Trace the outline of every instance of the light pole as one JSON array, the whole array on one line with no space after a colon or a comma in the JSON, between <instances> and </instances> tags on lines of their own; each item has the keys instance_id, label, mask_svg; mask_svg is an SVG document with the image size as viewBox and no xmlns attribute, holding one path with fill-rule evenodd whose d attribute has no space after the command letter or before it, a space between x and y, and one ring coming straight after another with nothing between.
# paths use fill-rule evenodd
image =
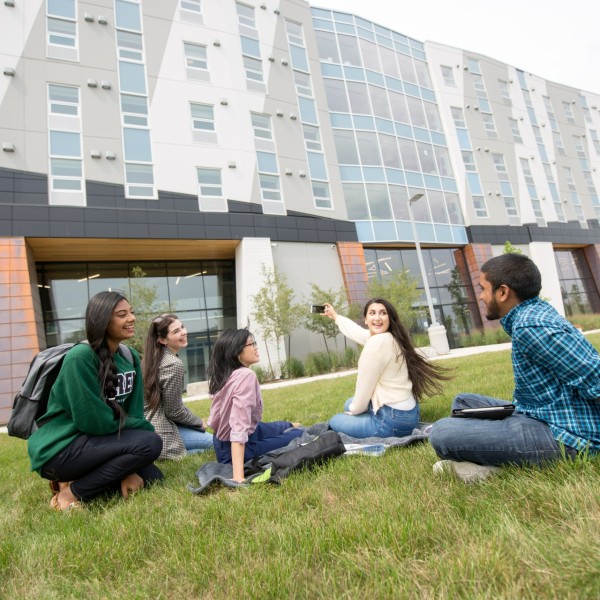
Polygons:
<instances>
[{"instance_id":1,"label":"light pole","mask_svg":"<svg viewBox=\"0 0 600 600\"><path fill-rule=\"evenodd\" d=\"M431 346L436 354L449 354L449 346L446 329L443 325L438 323L436 318L426 272L412 208L412 204L423 197L424 193L419 193L412 196L408 201L408 210L420 269L426 295L430 316L431 324L428 328L428 332Z\"/></svg>"}]
</instances>

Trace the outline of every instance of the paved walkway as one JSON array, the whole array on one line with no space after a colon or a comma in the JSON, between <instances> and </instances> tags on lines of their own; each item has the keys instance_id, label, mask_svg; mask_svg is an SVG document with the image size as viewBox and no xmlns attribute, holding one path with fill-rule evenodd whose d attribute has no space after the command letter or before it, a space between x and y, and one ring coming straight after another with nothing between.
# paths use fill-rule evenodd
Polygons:
<instances>
[{"instance_id":1,"label":"paved walkway","mask_svg":"<svg viewBox=\"0 0 600 600\"><path fill-rule=\"evenodd\" d=\"M500 344L452 349L449 354L445 355L432 356L432 350L429 346L421 349L432 360L442 360L466 356L488 352L495 352L511 349L511 342ZM314 381L339 378L349 376L357 373L357 369L348 370L309 377L278 381L261 385L261 390L273 389L306 383ZM205 399L209 397L208 393L200 393L183 398L184 402L188 402Z\"/></svg>"}]
</instances>

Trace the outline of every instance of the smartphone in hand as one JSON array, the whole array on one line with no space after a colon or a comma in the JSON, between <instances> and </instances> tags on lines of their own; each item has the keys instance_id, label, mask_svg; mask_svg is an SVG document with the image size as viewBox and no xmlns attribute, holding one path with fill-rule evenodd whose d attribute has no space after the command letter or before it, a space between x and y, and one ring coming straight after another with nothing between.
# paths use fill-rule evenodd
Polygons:
<instances>
[{"instance_id":1,"label":"smartphone in hand","mask_svg":"<svg viewBox=\"0 0 600 600\"><path fill-rule=\"evenodd\" d=\"M310 308L310 312L313 313L318 314L322 314L325 312L325 308L327 308L323 305L311 305Z\"/></svg>"}]
</instances>

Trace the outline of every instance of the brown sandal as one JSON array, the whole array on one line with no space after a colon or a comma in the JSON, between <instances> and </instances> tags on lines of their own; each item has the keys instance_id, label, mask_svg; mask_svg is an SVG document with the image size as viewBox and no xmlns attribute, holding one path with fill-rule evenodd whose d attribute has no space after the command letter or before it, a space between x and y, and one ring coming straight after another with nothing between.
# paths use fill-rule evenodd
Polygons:
<instances>
[{"instance_id":1,"label":"brown sandal","mask_svg":"<svg viewBox=\"0 0 600 600\"><path fill-rule=\"evenodd\" d=\"M55 494L52 498L50 502L50 508L57 512L60 512L64 513L69 512L73 510L77 510L82 508L82 504L76 500L71 502L67 507L61 508L58 502L58 494Z\"/></svg>"}]
</instances>

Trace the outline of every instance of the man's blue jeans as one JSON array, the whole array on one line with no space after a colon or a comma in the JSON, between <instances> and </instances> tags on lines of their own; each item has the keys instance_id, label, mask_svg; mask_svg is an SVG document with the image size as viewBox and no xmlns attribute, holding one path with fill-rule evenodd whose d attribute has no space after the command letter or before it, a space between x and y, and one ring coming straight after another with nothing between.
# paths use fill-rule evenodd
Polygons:
<instances>
[{"instance_id":1,"label":"man's blue jeans","mask_svg":"<svg viewBox=\"0 0 600 600\"><path fill-rule=\"evenodd\" d=\"M563 457L561 446L554 438L548 426L545 422L515 412L510 416L501 420L489 420L470 418L443 418L432 425L429 441L440 458L458 461L468 461L483 465L498 466L508 464L522 465L527 464L540 465ZM460 394L453 401L452 408L473 408L504 405L509 403L502 400L476 394ZM564 446L565 456L574 457L577 453L574 449Z\"/></svg>"},{"instance_id":2,"label":"man's blue jeans","mask_svg":"<svg viewBox=\"0 0 600 600\"><path fill-rule=\"evenodd\" d=\"M358 415L336 414L329 421L329 428L337 432L345 434L355 438L382 437L403 437L411 434L414 428L418 426L420 412L418 404L412 410L397 410L387 406L380 407L378 411L374 414L371 402L369 402L368 410L364 413ZM351 397L345 402L344 411L348 410L353 398Z\"/></svg>"},{"instance_id":3,"label":"man's blue jeans","mask_svg":"<svg viewBox=\"0 0 600 600\"><path fill-rule=\"evenodd\" d=\"M208 432L204 432L186 427L177 425L178 430L185 446L187 454L193 454L202 452L213 448L213 438L212 434Z\"/></svg>"}]
</instances>

